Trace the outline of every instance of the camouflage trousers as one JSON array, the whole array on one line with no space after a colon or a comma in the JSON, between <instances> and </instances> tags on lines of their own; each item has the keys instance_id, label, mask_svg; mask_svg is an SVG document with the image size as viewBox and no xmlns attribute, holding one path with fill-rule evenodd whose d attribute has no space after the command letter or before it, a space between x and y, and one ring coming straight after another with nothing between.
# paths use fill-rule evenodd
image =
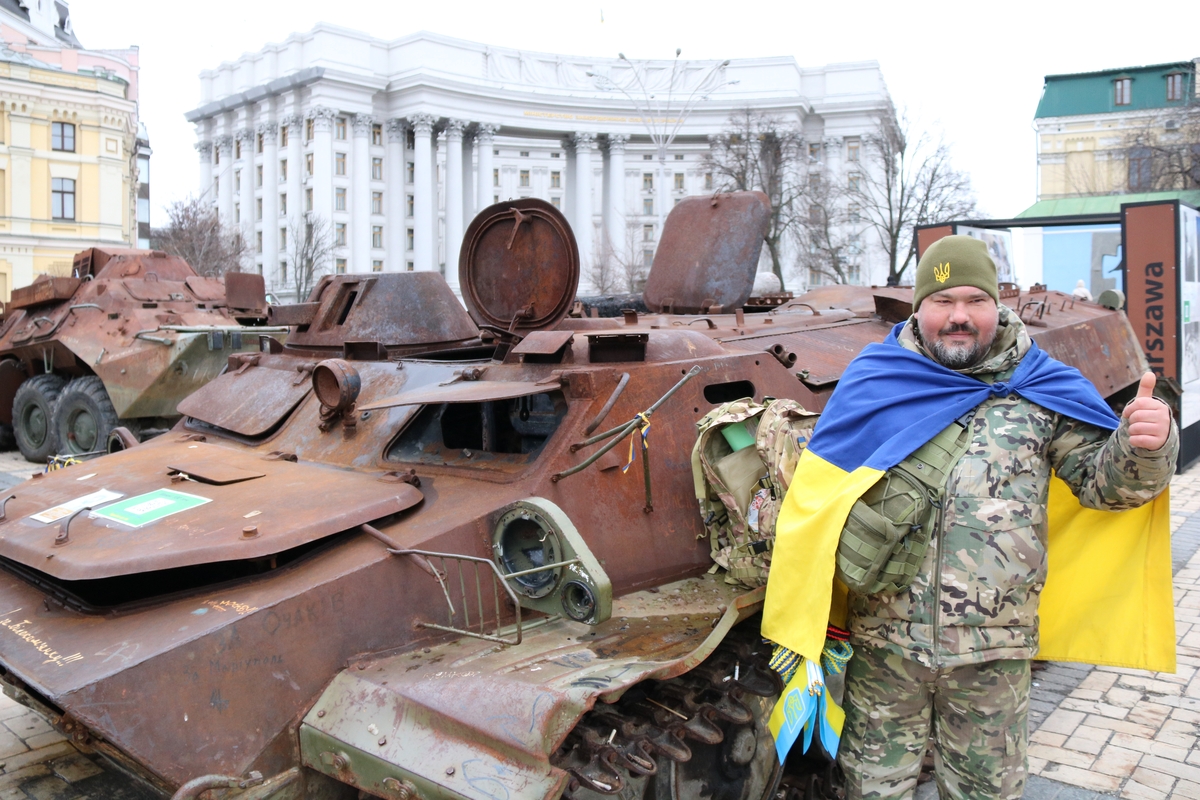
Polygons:
<instances>
[{"instance_id":1,"label":"camouflage trousers","mask_svg":"<svg viewBox=\"0 0 1200 800\"><path fill-rule=\"evenodd\" d=\"M881 649L858 644L847 669L844 707L847 715L838 757L846 778L846 800L913 797L928 742L932 737L936 778L941 800L1017 799L1022 796L1026 777L1027 721L1030 686L1030 668L1028 660L1006 660L935 670Z\"/></svg>"}]
</instances>

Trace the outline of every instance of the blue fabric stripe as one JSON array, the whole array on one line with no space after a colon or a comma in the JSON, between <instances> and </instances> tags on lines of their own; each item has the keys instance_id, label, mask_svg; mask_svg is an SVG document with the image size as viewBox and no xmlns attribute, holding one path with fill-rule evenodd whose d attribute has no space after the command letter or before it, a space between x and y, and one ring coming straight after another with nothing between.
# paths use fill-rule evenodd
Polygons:
<instances>
[{"instance_id":1,"label":"blue fabric stripe","mask_svg":"<svg viewBox=\"0 0 1200 800\"><path fill-rule=\"evenodd\" d=\"M903 348L895 337L905 323L898 324L883 343L868 345L847 367L822 414L808 447L816 454L849 473L861 466L884 470L894 466L963 414L981 404L991 395L1004 396L1015 393L1051 411L1108 430L1114 430L1120 422L1091 383L1078 370L1052 358L1034 342L1008 381L990 384L949 369L923 355Z\"/></svg>"}]
</instances>

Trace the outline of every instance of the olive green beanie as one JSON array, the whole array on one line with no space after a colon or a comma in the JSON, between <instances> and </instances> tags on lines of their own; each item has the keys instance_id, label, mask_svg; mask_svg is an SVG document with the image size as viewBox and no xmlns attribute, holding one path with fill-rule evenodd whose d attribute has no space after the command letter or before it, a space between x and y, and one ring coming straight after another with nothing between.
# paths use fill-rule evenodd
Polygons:
<instances>
[{"instance_id":1,"label":"olive green beanie","mask_svg":"<svg viewBox=\"0 0 1200 800\"><path fill-rule=\"evenodd\" d=\"M998 302L999 297L996 267L983 241L964 235L951 235L938 240L927 249L917 265L913 303L914 312L918 309L923 299L931 294L945 289L962 286L970 286L983 290Z\"/></svg>"}]
</instances>

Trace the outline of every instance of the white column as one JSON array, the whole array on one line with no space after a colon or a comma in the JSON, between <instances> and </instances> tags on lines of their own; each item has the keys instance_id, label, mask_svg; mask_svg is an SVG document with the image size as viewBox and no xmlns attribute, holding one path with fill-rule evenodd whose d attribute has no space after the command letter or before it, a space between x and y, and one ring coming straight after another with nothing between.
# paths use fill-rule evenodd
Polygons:
<instances>
[{"instance_id":1,"label":"white column","mask_svg":"<svg viewBox=\"0 0 1200 800\"><path fill-rule=\"evenodd\" d=\"M495 193L493 183L493 160L494 136L500 126L485 123L481 123L476 134L477 172L477 195L475 209L476 213L493 204L493 198Z\"/></svg>"},{"instance_id":2,"label":"white column","mask_svg":"<svg viewBox=\"0 0 1200 800\"><path fill-rule=\"evenodd\" d=\"M432 201L432 209L431 224L429 229L432 245L432 270L441 272L442 261L441 256L441 207L440 185L438 165L438 145L439 131L435 128L431 133L430 166L429 178Z\"/></svg>"},{"instance_id":3,"label":"white column","mask_svg":"<svg viewBox=\"0 0 1200 800\"><path fill-rule=\"evenodd\" d=\"M288 162L286 183L281 188L286 187L287 203L287 213L276 220L276 240L280 229L288 229L287 250L280 253L277 261L287 260L288 253L296 246L293 234L302 231L304 163L303 153L304 121L300 115L291 115L284 118L283 123L288 126L287 158ZM278 276L279 266L276 262L272 274ZM303 302L307 298L297 297L296 302ZM289 282L294 276L289 275ZM287 283L281 286L286 289Z\"/></svg>"},{"instance_id":4,"label":"white column","mask_svg":"<svg viewBox=\"0 0 1200 800\"><path fill-rule=\"evenodd\" d=\"M624 252L626 241L625 159L625 147L629 136L622 134L609 134L609 158L607 180L606 235L613 255L617 257L628 257Z\"/></svg>"},{"instance_id":5,"label":"white column","mask_svg":"<svg viewBox=\"0 0 1200 800\"><path fill-rule=\"evenodd\" d=\"M577 221L574 230L579 249L581 274L586 274L593 261L593 198L592 185L593 169L592 156L595 145L593 133L577 132L574 137L576 160L575 208Z\"/></svg>"},{"instance_id":6,"label":"white column","mask_svg":"<svg viewBox=\"0 0 1200 800\"><path fill-rule=\"evenodd\" d=\"M565 189L563 197L563 212L574 231L576 225L575 211L576 173L576 166L577 162L574 143L568 138L562 145L566 155L563 176Z\"/></svg>"},{"instance_id":7,"label":"white column","mask_svg":"<svg viewBox=\"0 0 1200 800\"><path fill-rule=\"evenodd\" d=\"M278 197L279 191L278 168L278 124L274 122L267 122L258 124L257 133L263 137L263 165L262 202L263 210L260 228L263 240L262 263L262 273L265 277L274 275L278 262Z\"/></svg>"},{"instance_id":8,"label":"white column","mask_svg":"<svg viewBox=\"0 0 1200 800\"><path fill-rule=\"evenodd\" d=\"M406 234L405 217L406 192L405 173L405 150L406 128L401 119L390 119L386 121L387 145L385 164L387 181L386 188L387 217L385 233L387 251L385 265L387 271L405 271Z\"/></svg>"},{"instance_id":9,"label":"white column","mask_svg":"<svg viewBox=\"0 0 1200 800\"><path fill-rule=\"evenodd\" d=\"M444 177L445 195L445 277L448 284L457 294L459 290L458 281L458 257L463 235L463 150L462 145L463 129L468 122L458 119L452 119L448 121L445 133L446 147L446 173Z\"/></svg>"},{"instance_id":10,"label":"white column","mask_svg":"<svg viewBox=\"0 0 1200 800\"><path fill-rule=\"evenodd\" d=\"M356 114L351 119L353 134L352 167L352 185L349 206L351 230L350 235L351 250L348 265L348 272L371 272L372 241L371 236L371 186L369 137L372 127L377 121L372 115Z\"/></svg>"},{"instance_id":11,"label":"white column","mask_svg":"<svg viewBox=\"0 0 1200 800\"><path fill-rule=\"evenodd\" d=\"M241 158L234 164L234 169L240 172L240 191L238 201L240 209L240 221L238 225L249 250L253 253L254 237L254 166L255 132L253 128L244 128L236 131L236 140L240 142Z\"/></svg>"},{"instance_id":12,"label":"white column","mask_svg":"<svg viewBox=\"0 0 1200 800\"><path fill-rule=\"evenodd\" d=\"M222 225L232 231L233 223L233 148L234 138L229 135L221 135L215 141L219 155L219 161L216 172L216 178L219 182L218 205L218 215Z\"/></svg>"},{"instance_id":13,"label":"white column","mask_svg":"<svg viewBox=\"0 0 1200 800\"><path fill-rule=\"evenodd\" d=\"M434 117L425 113L415 113L408 117L414 131L414 269L420 271L436 270L437 266L434 262L435 242L431 239L434 217L433 181L431 171L433 149L432 144Z\"/></svg>"},{"instance_id":14,"label":"white column","mask_svg":"<svg viewBox=\"0 0 1200 800\"><path fill-rule=\"evenodd\" d=\"M474 143L473 145L474 133L466 133L463 138L461 149L461 157L463 166L462 173L462 212L464 224L464 231L474 217L476 208L475 197L476 180L473 171Z\"/></svg>"},{"instance_id":15,"label":"white column","mask_svg":"<svg viewBox=\"0 0 1200 800\"><path fill-rule=\"evenodd\" d=\"M333 219L333 176L332 133L333 121L337 114L336 110L328 107L319 106L308 109L307 117L312 119L314 132L312 144L313 164L313 175L306 178L307 186L313 190L313 212L314 218L323 220L333 237L335 229ZM325 265L332 271L333 264Z\"/></svg>"},{"instance_id":16,"label":"white column","mask_svg":"<svg viewBox=\"0 0 1200 800\"><path fill-rule=\"evenodd\" d=\"M199 183L198 196L202 201L215 202L212 185L213 173L212 156L213 142L209 140L201 140L194 145L199 155Z\"/></svg>"}]
</instances>

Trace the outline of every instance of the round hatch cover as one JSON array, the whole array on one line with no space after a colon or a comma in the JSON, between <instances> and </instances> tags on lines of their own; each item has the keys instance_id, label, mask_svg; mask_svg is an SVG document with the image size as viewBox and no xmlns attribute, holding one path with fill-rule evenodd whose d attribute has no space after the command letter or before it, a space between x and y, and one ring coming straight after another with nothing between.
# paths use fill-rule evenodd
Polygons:
<instances>
[{"instance_id":1,"label":"round hatch cover","mask_svg":"<svg viewBox=\"0 0 1200 800\"><path fill-rule=\"evenodd\" d=\"M459 257L459 278L463 299L471 316L477 324L512 331L522 335L552 327L565 317L574 301L579 279L580 258L575 238L564 216L548 202L533 197L491 205L477 215L466 231Z\"/></svg>"}]
</instances>

